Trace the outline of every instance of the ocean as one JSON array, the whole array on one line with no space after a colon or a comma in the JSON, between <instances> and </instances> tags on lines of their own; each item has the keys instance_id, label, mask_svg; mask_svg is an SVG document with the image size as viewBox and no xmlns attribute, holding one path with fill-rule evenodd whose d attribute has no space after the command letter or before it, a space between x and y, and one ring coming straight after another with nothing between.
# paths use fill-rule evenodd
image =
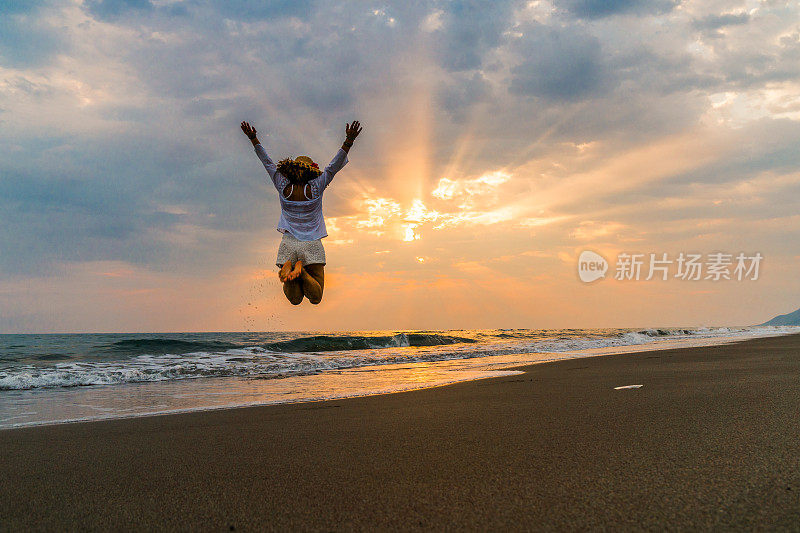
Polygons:
<instances>
[{"instance_id":1,"label":"ocean","mask_svg":"<svg viewBox=\"0 0 800 533\"><path fill-rule=\"evenodd\" d=\"M739 328L579 329L546 330L518 329L423 331L211 333L97 334L0 334L0 428L256 405L339 398L401 391L462 381L518 373L508 368L522 364L665 347L704 345L800 331L798 327L747 327Z\"/></svg>"}]
</instances>

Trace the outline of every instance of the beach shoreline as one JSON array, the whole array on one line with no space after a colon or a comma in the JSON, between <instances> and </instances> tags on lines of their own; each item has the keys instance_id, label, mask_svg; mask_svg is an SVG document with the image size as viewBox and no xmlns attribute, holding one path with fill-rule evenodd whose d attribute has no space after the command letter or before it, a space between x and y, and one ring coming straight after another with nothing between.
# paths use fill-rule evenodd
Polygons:
<instances>
[{"instance_id":1,"label":"beach shoreline","mask_svg":"<svg viewBox=\"0 0 800 533\"><path fill-rule=\"evenodd\" d=\"M377 528L401 529L518 527L539 529L625 527L636 529L789 526L799 520L800 471L797 467L800 397L796 385L800 370L800 333L704 347L657 350L598 357L583 357L519 367L523 374L461 382L445 386L361 397L6 429L0 432L0 449L7 472L0 483L7 498L0 505L0 523L4 529L294 529L329 530ZM614 387L641 384L640 388L614 391Z\"/></svg>"},{"instance_id":2,"label":"beach shoreline","mask_svg":"<svg viewBox=\"0 0 800 533\"><path fill-rule=\"evenodd\" d=\"M464 357L452 356L437 360L417 360L418 353L397 354L404 361L358 366L355 354L368 360L376 355L376 351L364 353L358 350L346 353L355 362L355 366L282 376L276 379L267 374L247 377L207 377L191 379L176 379L84 386L35 388L30 390L0 391L6 403L0 408L0 431L12 428L197 412L244 407L331 400L404 392L505 375L516 372L518 367L564 359L603 356L677 348L726 344L756 338L788 334L768 329L709 336L645 337L650 341L583 348L530 351L515 353L503 347L499 356L491 352L498 347L479 343L463 344L479 355L465 353ZM189 360L180 362L189 368L194 365L190 355ZM252 361L260 361L263 356L257 353L252 355ZM599 343L619 341L624 339L603 339ZM591 340L583 339L580 344L592 344ZM234 353L231 359L236 360L240 354Z\"/></svg>"}]
</instances>

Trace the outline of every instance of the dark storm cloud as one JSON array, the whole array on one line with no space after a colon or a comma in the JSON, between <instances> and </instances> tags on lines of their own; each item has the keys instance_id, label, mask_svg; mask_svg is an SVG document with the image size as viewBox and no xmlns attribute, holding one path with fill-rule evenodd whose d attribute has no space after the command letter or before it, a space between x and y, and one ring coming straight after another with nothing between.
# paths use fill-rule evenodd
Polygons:
<instances>
[{"instance_id":1,"label":"dark storm cloud","mask_svg":"<svg viewBox=\"0 0 800 533\"><path fill-rule=\"evenodd\" d=\"M258 219L247 215L257 210L272 211L263 207L266 183L251 167L252 176L220 175L213 167L207 152L180 139L170 140L121 135L115 139L95 141L92 145L82 145L73 139L38 139L38 145L26 147L12 158L0 151L0 216L4 222L0 231L0 273L46 273L54 263L66 261L118 260L160 269L169 263L180 264L187 270L212 269L233 254L234 242L211 238L200 247L167 238L185 225L220 233L255 230ZM170 209L171 204L186 207L177 211ZM204 258L219 257L219 261L200 260Z\"/></svg>"},{"instance_id":2,"label":"dark storm cloud","mask_svg":"<svg viewBox=\"0 0 800 533\"><path fill-rule=\"evenodd\" d=\"M608 77L613 77L616 83L646 94L665 96L674 93L685 93L699 89L710 90L724 84L724 77L720 73L700 71L697 67L695 58L685 51L660 51L647 45L643 45L633 50L618 50L604 59Z\"/></svg>"},{"instance_id":3,"label":"dark storm cloud","mask_svg":"<svg viewBox=\"0 0 800 533\"><path fill-rule=\"evenodd\" d=\"M158 15L143 21L134 17L114 22L123 26L127 22L163 34L181 30L181 39L168 44L145 33L133 47L122 47L116 51L137 73L145 89L163 98L206 100L212 98L218 102L222 94L236 93L238 88L258 86L260 94L276 96L280 91L290 94L294 101L315 110L332 110L351 107L354 100L354 85L364 78L353 78L354 71L364 72L367 67L391 68L380 55L390 50L402 35L392 36L392 29L381 23L368 10L324 9L314 12L312 3L205 2L189 1L181 4L190 17L178 19ZM287 23L287 18L300 16ZM350 30L358 25L358 33Z\"/></svg>"},{"instance_id":4,"label":"dark storm cloud","mask_svg":"<svg viewBox=\"0 0 800 533\"><path fill-rule=\"evenodd\" d=\"M474 72L468 75L458 74L454 74L437 94L437 100L439 105L457 121L461 119L464 113L474 104L478 102L483 101L491 94L491 86L484 76L479 72Z\"/></svg>"},{"instance_id":5,"label":"dark storm cloud","mask_svg":"<svg viewBox=\"0 0 800 533\"><path fill-rule=\"evenodd\" d=\"M489 2L483 2L472 0L442 3L441 27L436 33L437 39L435 49L443 67L454 72L479 68L487 51L497 46L501 42L503 32L513 24L512 13L522 2L504 0Z\"/></svg>"},{"instance_id":6,"label":"dark storm cloud","mask_svg":"<svg viewBox=\"0 0 800 533\"><path fill-rule=\"evenodd\" d=\"M535 25L526 32L517 44L518 51L524 58L522 62L511 69L510 91L516 94L540 97L545 99L559 101L570 101L598 95L606 89L608 79L603 62L602 45L596 37L582 33L576 28L571 31Z\"/></svg>"},{"instance_id":7,"label":"dark storm cloud","mask_svg":"<svg viewBox=\"0 0 800 533\"><path fill-rule=\"evenodd\" d=\"M316 2L312 0L274 0L270 1L256 0L189 0L190 6L198 6L210 9L222 17L243 20L273 19L294 16L302 17L311 13Z\"/></svg>"},{"instance_id":8,"label":"dark storm cloud","mask_svg":"<svg viewBox=\"0 0 800 533\"><path fill-rule=\"evenodd\" d=\"M557 5L564 8L578 18L593 19L598 19L619 14L653 15L668 12L680 4L680 0L561 0Z\"/></svg>"},{"instance_id":9,"label":"dark storm cloud","mask_svg":"<svg viewBox=\"0 0 800 533\"><path fill-rule=\"evenodd\" d=\"M35 273L48 270L53 262L75 260L87 261L120 256L124 249L132 250L130 242L145 225L143 217L136 214L142 210L134 195L128 195L118 190L117 186L55 176L32 169L28 171L3 170L3 179L0 183L0 209L4 223L0 229L0 246L4 251L0 270L4 273Z\"/></svg>"},{"instance_id":10,"label":"dark storm cloud","mask_svg":"<svg viewBox=\"0 0 800 533\"><path fill-rule=\"evenodd\" d=\"M722 14L712 14L696 20L692 23L694 27L701 30L716 30L727 26L748 24L747 23L750 19L750 15L747 13L740 13L736 14L728 13Z\"/></svg>"},{"instance_id":11,"label":"dark storm cloud","mask_svg":"<svg viewBox=\"0 0 800 533\"><path fill-rule=\"evenodd\" d=\"M312 0L277 0L273 1L253 0L186 0L165 5L157 5L149 0L86 0L84 7L90 15L98 20L124 23L137 15L154 14L161 16L182 16L189 15L214 17L218 19L226 19L246 21L277 20L293 16L301 17L310 14L316 3Z\"/></svg>"},{"instance_id":12,"label":"dark storm cloud","mask_svg":"<svg viewBox=\"0 0 800 533\"><path fill-rule=\"evenodd\" d=\"M99 20L108 21L118 20L122 17L134 14L142 14L152 12L155 10L153 3L149 0L86 0L84 7L93 17Z\"/></svg>"}]
</instances>

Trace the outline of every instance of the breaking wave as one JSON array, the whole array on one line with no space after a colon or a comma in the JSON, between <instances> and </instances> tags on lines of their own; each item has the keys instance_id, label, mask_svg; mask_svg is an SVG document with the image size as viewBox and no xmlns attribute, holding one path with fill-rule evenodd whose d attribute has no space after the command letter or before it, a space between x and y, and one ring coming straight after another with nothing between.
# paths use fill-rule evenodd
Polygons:
<instances>
[{"instance_id":1,"label":"breaking wave","mask_svg":"<svg viewBox=\"0 0 800 533\"><path fill-rule=\"evenodd\" d=\"M531 353L560 352L651 343L663 338L736 336L757 333L782 333L798 331L790 327L750 327L746 328L727 328L614 330L486 330L443 332L424 331L365 335L361 334L311 335L281 333L265 334L174 334L176 338L148 335L76 335L47 339L31 336L27 345L19 343L20 335L0 348L0 390L13 390L100 385L221 377L270 379L366 366ZM52 347L65 345L70 349L54 352Z\"/></svg>"}]
</instances>

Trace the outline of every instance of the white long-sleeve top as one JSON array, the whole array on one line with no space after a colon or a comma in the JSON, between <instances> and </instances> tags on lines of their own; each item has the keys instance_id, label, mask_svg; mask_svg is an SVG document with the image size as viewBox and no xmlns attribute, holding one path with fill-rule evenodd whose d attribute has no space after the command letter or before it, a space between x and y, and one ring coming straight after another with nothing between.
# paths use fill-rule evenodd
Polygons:
<instances>
[{"instance_id":1,"label":"white long-sleeve top","mask_svg":"<svg viewBox=\"0 0 800 533\"><path fill-rule=\"evenodd\" d=\"M269 156L261 144L256 144L255 150L278 192L281 208L281 214L277 228L279 232L290 232L297 240L308 241L324 238L327 234L322 208L322 198L324 190L330 183L337 172L347 164L348 160L347 154L343 149L339 150L331 161L325 168L321 175L308 182L312 192L312 199L299 201L286 199L283 194L284 188L291 182L277 170L277 166Z\"/></svg>"}]
</instances>

